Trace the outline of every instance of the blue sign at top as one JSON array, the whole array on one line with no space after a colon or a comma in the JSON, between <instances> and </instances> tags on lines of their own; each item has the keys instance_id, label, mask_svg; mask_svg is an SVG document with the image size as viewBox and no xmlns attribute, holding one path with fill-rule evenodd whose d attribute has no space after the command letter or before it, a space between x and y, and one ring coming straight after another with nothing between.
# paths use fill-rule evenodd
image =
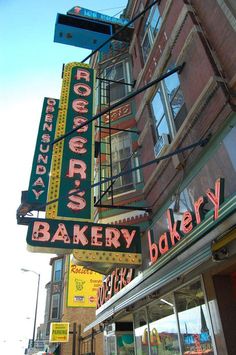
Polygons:
<instances>
[{"instance_id":1,"label":"blue sign at top","mask_svg":"<svg viewBox=\"0 0 236 355\"><path fill-rule=\"evenodd\" d=\"M77 6L76 6L67 12L67 15L71 15L76 16L89 18L94 20L98 20L111 24L117 24L121 26L127 25L130 20L121 18L117 18L113 17L103 14L90 10Z\"/></svg>"}]
</instances>

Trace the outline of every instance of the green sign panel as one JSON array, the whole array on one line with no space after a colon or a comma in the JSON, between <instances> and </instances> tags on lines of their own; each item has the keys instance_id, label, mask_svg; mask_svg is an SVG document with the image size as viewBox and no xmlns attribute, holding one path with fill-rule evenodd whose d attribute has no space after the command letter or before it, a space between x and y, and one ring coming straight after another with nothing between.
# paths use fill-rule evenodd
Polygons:
<instances>
[{"instance_id":1,"label":"green sign panel","mask_svg":"<svg viewBox=\"0 0 236 355\"><path fill-rule=\"evenodd\" d=\"M59 100L51 98L44 98L43 107L39 127L32 168L28 191L28 202L32 204L44 205L46 202L48 189L50 166L51 168L52 150L51 144L54 139L56 126L56 122L58 113Z\"/></svg>"},{"instance_id":2,"label":"green sign panel","mask_svg":"<svg viewBox=\"0 0 236 355\"><path fill-rule=\"evenodd\" d=\"M30 250L34 252L67 253L74 251L81 252L82 259L87 261L98 262L105 258L107 264L112 263L130 264L134 265L141 264L141 240L139 227L133 226L122 226L73 221L67 221L43 219L39 219L30 221L27 236L27 243ZM81 260L80 254L76 256Z\"/></svg>"},{"instance_id":3,"label":"green sign panel","mask_svg":"<svg viewBox=\"0 0 236 355\"><path fill-rule=\"evenodd\" d=\"M54 144L52 169L50 184L48 202L55 199L59 200L48 206L46 217L52 219L61 219L91 221L93 218L93 192L90 187L93 182L93 168L94 140L93 123L85 124L92 118L93 112L93 95L94 71L86 65L78 63L71 63L65 66L61 97L60 102L60 109L56 133L56 138L61 136L77 127L82 127L61 141Z\"/></svg>"}]
</instances>

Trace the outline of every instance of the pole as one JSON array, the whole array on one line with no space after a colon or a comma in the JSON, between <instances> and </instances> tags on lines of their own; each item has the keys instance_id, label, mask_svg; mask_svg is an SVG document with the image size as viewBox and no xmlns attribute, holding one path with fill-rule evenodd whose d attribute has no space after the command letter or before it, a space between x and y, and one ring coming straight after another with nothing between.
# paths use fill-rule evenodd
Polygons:
<instances>
[{"instance_id":1,"label":"pole","mask_svg":"<svg viewBox=\"0 0 236 355\"><path fill-rule=\"evenodd\" d=\"M81 324L79 324L78 327L78 355L81 355L81 350L80 352L81 346Z\"/></svg>"},{"instance_id":2,"label":"pole","mask_svg":"<svg viewBox=\"0 0 236 355\"><path fill-rule=\"evenodd\" d=\"M73 323L73 336L72 351L72 355L76 355L76 323Z\"/></svg>"},{"instance_id":3,"label":"pole","mask_svg":"<svg viewBox=\"0 0 236 355\"><path fill-rule=\"evenodd\" d=\"M91 335L91 355L94 355L94 328L92 328Z\"/></svg>"},{"instance_id":4,"label":"pole","mask_svg":"<svg viewBox=\"0 0 236 355\"><path fill-rule=\"evenodd\" d=\"M34 347L35 338L36 324L37 315L38 303L39 290L40 280L40 274L37 274L38 276L37 294L36 299L35 312L34 321L33 334L32 343L32 347Z\"/></svg>"}]
</instances>

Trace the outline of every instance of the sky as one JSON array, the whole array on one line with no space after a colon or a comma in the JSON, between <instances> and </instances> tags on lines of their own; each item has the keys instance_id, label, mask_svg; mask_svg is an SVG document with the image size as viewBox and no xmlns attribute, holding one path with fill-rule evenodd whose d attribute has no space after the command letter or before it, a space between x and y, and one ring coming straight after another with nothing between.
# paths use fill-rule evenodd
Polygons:
<instances>
[{"instance_id":1,"label":"sky","mask_svg":"<svg viewBox=\"0 0 236 355\"><path fill-rule=\"evenodd\" d=\"M70 0L42 0L38 1L26 0L0 0L0 122L1 126L0 135L0 162L1 166L0 183L0 207L1 241L0 268L1 277L0 306L1 323L0 338L0 354L7 354L22 355L28 343L28 338L32 338L37 285L37 275L32 272L22 272L21 268L29 269L41 275L38 310L37 325L43 322L46 292L44 287L51 277L51 269L49 262L53 254L30 253L27 249L26 241L27 227L18 225L16 221L16 211L20 204L21 192L28 189L29 180L41 111L44 97L60 98L62 64L82 60L91 52L82 49L53 42L55 21L57 12L64 14L74 6L79 6L113 16L119 17L119 13L125 6L128 0L112 0L108 1L88 0L81 0L77 2Z\"/></svg>"}]
</instances>

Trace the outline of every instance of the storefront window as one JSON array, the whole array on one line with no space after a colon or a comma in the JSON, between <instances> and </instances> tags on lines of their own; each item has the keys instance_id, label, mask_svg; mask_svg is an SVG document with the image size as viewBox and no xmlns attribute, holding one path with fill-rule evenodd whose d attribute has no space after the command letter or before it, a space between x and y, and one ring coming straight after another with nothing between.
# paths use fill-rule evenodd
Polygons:
<instances>
[{"instance_id":1,"label":"storefront window","mask_svg":"<svg viewBox=\"0 0 236 355\"><path fill-rule=\"evenodd\" d=\"M210 334L210 323L208 318L207 311L204 299L204 296L200 281L197 281L186 286L175 292L176 304L178 314L180 330L182 342L183 350L183 354L189 355L196 354L207 354L212 355L214 354L213 349L212 342Z\"/></svg>"},{"instance_id":2,"label":"storefront window","mask_svg":"<svg viewBox=\"0 0 236 355\"><path fill-rule=\"evenodd\" d=\"M146 310L142 309L134 315L134 319L135 337L136 351L136 355L148 355L149 353L149 349L148 330L148 326L146 314Z\"/></svg>"},{"instance_id":3,"label":"storefront window","mask_svg":"<svg viewBox=\"0 0 236 355\"><path fill-rule=\"evenodd\" d=\"M116 337L115 335L111 335L106 338L107 344L107 354L111 355L115 355L116 353Z\"/></svg>"},{"instance_id":4,"label":"storefront window","mask_svg":"<svg viewBox=\"0 0 236 355\"><path fill-rule=\"evenodd\" d=\"M158 300L149 306L148 307L149 326L150 332L150 337L151 355L175 355L180 354L179 342L178 335L178 330L175 312L174 311L174 303L172 295L168 295Z\"/></svg>"},{"instance_id":5,"label":"storefront window","mask_svg":"<svg viewBox=\"0 0 236 355\"><path fill-rule=\"evenodd\" d=\"M141 355L145 354L154 355L214 355L213 345L211 331L210 320L205 302L203 288L199 279L175 291L161 297L135 313L134 318L136 355Z\"/></svg>"},{"instance_id":6,"label":"storefront window","mask_svg":"<svg viewBox=\"0 0 236 355\"><path fill-rule=\"evenodd\" d=\"M117 355L135 355L134 346L134 340L133 333L131 334L125 333L117 336Z\"/></svg>"}]
</instances>

